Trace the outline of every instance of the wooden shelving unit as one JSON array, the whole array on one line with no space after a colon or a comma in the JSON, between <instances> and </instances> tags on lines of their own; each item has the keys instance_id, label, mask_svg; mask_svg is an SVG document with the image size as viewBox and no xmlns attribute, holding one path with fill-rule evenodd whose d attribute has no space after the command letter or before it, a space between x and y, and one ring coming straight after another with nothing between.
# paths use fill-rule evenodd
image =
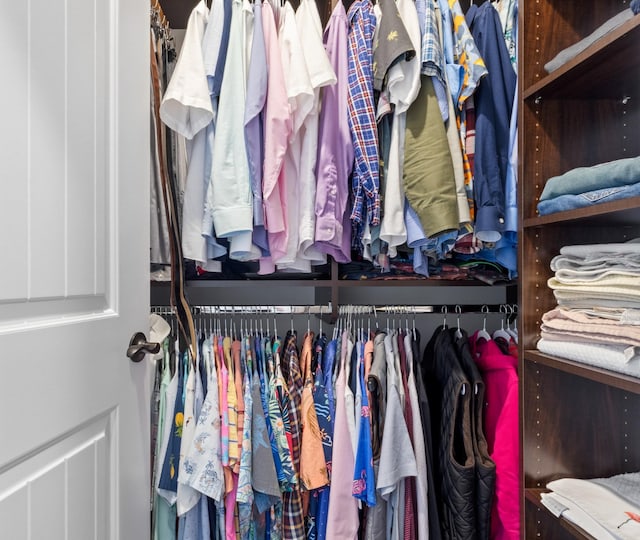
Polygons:
<instances>
[{"instance_id":1,"label":"wooden shelving unit","mask_svg":"<svg viewBox=\"0 0 640 540\"><path fill-rule=\"evenodd\" d=\"M623 242L640 237L640 196L539 217L536 207L547 179L572 169L640 155L640 139L637 128L640 117L640 57L636 53L640 44L640 15L626 22L549 75L542 69L558 52L587 36L629 4L612 0L590 0L578 3L558 0L522 0L519 11L520 82L519 133L520 282L519 291L520 319L520 342L523 538L592 538L564 519L557 519L540 504L540 495L549 481L562 477L593 478L640 470L640 431L637 419L640 412L640 379L541 353L536 350L542 315L557 305L546 281L553 275L548 264L564 245Z\"/></svg>"}]
</instances>

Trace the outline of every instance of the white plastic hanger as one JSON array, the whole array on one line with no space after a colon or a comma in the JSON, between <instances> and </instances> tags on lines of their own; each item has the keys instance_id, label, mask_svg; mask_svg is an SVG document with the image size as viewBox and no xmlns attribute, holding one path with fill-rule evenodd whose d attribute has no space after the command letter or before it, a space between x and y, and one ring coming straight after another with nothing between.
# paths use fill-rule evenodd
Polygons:
<instances>
[{"instance_id":1,"label":"white plastic hanger","mask_svg":"<svg viewBox=\"0 0 640 540\"><path fill-rule=\"evenodd\" d=\"M493 339L502 338L509 342L512 338L512 337L505 328L505 321L508 313L507 306L501 304L500 309L500 313L505 314L501 320L501 328L497 330L493 333Z\"/></svg>"},{"instance_id":2,"label":"white plastic hanger","mask_svg":"<svg viewBox=\"0 0 640 540\"><path fill-rule=\"evenodd\" d=\"M456 305L455 307L455 311L457 315L456 320L457 318L457 328L455 334L455 339L459 339L463 337L460 326L460 316L462 312L462 309L460 305Z\"/></svg>"},{"instance_id":3,"label":"white plastic hanger","mask_svg":"<svg viewBox=\"0 0 640 540\"><path fill-rule=\"evenodd\" d=\"M488 306L484 305L481 310L484 315L483 320L483 325L482 329L477 332L477 338L479 339L481 338L487 340L485 341L489 341L492 339L489 333L487 332L486 327L486 315L489 311L489 310Z\"/></svg>"}]
</instances>

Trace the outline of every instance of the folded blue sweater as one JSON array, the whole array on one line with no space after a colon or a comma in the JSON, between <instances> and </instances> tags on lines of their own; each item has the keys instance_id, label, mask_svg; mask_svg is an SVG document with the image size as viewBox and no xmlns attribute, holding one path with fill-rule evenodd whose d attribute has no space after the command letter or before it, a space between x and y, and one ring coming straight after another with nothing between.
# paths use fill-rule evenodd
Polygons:
<instances>
[{"instance_id":1,"label":"folded blue sweater","mask_svg":"<svg viewBox=\"0 0 640 540\"><path fill-rule=\"evenodd\" d=\"M627 158L603 163L589 167L581 167L570 170L563 174L548 179L540 197L541 201L554 198L563 195L571 194L576 195L595 190L632 184L640 182L640 155L639 157Z\"/></svg>"}]
</instances>

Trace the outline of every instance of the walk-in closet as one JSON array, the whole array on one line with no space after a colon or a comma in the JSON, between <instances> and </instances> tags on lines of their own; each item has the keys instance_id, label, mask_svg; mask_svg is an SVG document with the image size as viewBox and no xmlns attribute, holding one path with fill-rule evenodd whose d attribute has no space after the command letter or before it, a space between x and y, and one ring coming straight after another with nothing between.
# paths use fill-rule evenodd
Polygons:
<instances>
[{"instance_id":1,"label":"walk-in closet","mask_svg":"<svg viewBox=\"0 0 640 540\"><path fill-rule=\"evenodd\" d=\"M477 2L464 0L0 0L6 80L0 89L6 128L0 138L4 182L0 205L0 402L6 420L0 442L0 539L305 540L403 540L640 539L640 236L640 0L502 0Z\"/></svg>"}]
</instances>

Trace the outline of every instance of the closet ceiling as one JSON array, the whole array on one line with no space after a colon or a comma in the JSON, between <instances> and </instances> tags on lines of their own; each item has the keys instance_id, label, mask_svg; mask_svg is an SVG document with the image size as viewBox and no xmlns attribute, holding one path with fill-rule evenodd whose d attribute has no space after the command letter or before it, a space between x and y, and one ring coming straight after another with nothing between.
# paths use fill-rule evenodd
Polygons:
<instances>
[{"instance_id":1,"label":"closet ceiling","mask_svg":"<svg viewBox=\"0 0 640 540\"><path fill-rule=\"evenodd\" d=\"M187 21L190 13L193 8L200 0L161 0L160 4L164 13L170 24L170 27L176 29L182 29L186 28Z\"/></svg>"}]
</instances>

